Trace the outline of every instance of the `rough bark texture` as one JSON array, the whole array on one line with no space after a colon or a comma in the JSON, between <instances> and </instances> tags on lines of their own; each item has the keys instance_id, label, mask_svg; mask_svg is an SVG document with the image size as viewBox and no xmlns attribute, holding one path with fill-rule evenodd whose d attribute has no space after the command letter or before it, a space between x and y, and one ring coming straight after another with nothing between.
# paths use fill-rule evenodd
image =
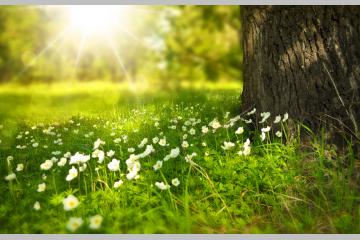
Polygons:
<instances>
[{"instance_id":1,"label":"rough bark texture","mask_svg":"<svg viewBox=\"0 0 360 240\"><path fill-rule=\"evenodd\" d=\"M274 6L258 7L247 6L242 8L242 18L244 35L244 89L242 97L243 109L248 109L255 107L261 111L270 111L273 115L288 112L291 117L304 122L312 127L319 126L322 121L335 124L343 129L349 128L353 133L359 133L360 107L360 10L360 6Z\"/></svg>"}]
</instances>

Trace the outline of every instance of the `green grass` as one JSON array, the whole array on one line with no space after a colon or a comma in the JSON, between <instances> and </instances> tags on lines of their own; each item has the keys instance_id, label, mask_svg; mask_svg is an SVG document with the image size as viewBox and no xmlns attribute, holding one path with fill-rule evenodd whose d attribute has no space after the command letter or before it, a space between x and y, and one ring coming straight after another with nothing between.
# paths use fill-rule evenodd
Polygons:
<instances>
[{"instance_id":1,"label":"green grass","mask_svg":"<svg viewBox=\"0 0 360 240\"><path fill-rule=\"evenodd\" d=\"M340 152L320 137L307 144L301 142L297 133L290 133L286 122L272 125L275 116L271 116L267 122L254 129L252 125L239 121L229 128L220 127L214 134L211 127L205 135L200 129L217 117L222 126L241 112L239 106L240 85L210 85L162 91L154 89L148 89L135 94L119 84L96 83L16 86L6 85L0 87L0 125L4 125L0 132L0 171L2 183L0 187L0 233L68 233L66 225L70 217L81 217L84 223L75 233L360 233L359 159L353 152L350 144L346 151ZM65 152L92 154L94 142L99 138L106 143L99 148L106 152L110 150L116 151L114 157L106 157L101 165L92 157L87 163L87 169L69 183L65 179L71 166L58 167L56 163L49 171L40 170L40 164L53 157L61 158ZM128 148L134 147L137 155L146 149L137 147L145 137L155 147L155 152L140 160L139 179L126 180L127 166L125 162L130 156ZM62 200L72 193L81 202L73 211L64 211ZM157 160L162 160L175 146L180 148L179 156L164 162L160 170L154 172L153 167ZM264 142L259 139L260 128L268 125L283 131L283 138L276 137L272 129ZM89 217L98 214L104 218L100 229L94 230L88 229ZM246 138L251 139L251 153L246 157L237 154ZM113 158L120 159L120 172L111 172L106 166ZM152 143L152 138L165 136L169 147ZM235 142L235 147L226 151L221 148L224 141ZM172 186L167 190L161 190L153 184L162 181ZM190 146L185 149L181 146L184 134L188 135L187 140ZM16 179L8 182L4 178L11 172L16 173ZM46 191L37 193L38 184L46 182ZM121 178L124 183L116 190L112 184ZM185 161L185 157L194 152L198 154L190 162ZM240 125L246 130L240 136L234 133ZM180 179L180 185L176 187L170 184L173 178ZM20 163L24 164L24 171L17 172L15 167ZM186 125L190 119L202 121L192 126ZM40 201L41 209L37 211L32 207L36 201ZM43 133L49 126L53 127L53 135ZM115 143L113 139L122 138L126 135L128 140ZM191 127L197 131L193 136L189 132ZM62 146L53 142L61 138ZM15 158L8 164L7 156ZM19 150L17 146L27 146ZM173 130L168 126L177 126ZM53 155L60 150L60 155ZM47 177L42 179L44 173Z\"/></svg>"}]
</instances>

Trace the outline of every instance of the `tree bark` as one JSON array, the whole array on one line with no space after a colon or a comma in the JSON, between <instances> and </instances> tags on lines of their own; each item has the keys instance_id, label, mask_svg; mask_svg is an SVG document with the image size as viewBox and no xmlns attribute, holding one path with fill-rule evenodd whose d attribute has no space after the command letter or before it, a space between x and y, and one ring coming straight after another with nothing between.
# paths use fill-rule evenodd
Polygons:
<instances>
[{"instance_id":1,"label":"tree bark","mask_svg":"<svg viewBox=\"0 0 360 240\"><path fill-rule=\"evenodd\" d=\"M360 6L255 6L242 7L242 14L244 54L244 85L242 97L243 109L250 109L256 107L259 112L269 111L273 116L287 112L291 118L301 121L316 130L323 122L350 132L359 139L360 108Z\"/></svg>"}]
</instances>

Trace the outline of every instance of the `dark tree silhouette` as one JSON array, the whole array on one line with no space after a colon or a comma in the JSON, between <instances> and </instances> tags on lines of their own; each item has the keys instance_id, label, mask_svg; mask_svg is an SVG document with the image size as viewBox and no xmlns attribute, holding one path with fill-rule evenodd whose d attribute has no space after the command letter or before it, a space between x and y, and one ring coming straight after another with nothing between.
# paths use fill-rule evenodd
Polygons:
<instances>
[{"instance_id":1,"label":"dark tree silhouette","mask_svg":"<svg viewBox=\"0 0 360 240\"><path fill-rule=\"evenodd\" d=\"M291 117L304 122L314 129L325 123L340 129L349 131L359 139L360 116L360 6L247 6L242 8L243 37L244 49L244 89L242 97L243 109L248 109L255 107L260 111L269 111L274 114L288 112Z\"/></svg>"}]
</instances>

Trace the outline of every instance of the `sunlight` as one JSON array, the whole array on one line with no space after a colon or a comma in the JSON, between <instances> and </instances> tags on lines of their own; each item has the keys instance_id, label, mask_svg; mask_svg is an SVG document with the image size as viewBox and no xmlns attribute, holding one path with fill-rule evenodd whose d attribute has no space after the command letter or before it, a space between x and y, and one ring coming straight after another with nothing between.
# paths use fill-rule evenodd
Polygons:
<instances>
[{"instance_id":1,"label":"sunlight","mask_svg":"<svg viewBox=\"0 0 360 240\"><path fill-rule=\"evenodd\" d=\"M91 35L93 36L106 34L113 33L121 28L123 28L128 25L129 16L131 12L131 7L122 5L112 6L106 6L88 5L84 6L75 5L67 7L70 24L72 28L78 32L83 35Z\"/></svg>"}]
</instances>

